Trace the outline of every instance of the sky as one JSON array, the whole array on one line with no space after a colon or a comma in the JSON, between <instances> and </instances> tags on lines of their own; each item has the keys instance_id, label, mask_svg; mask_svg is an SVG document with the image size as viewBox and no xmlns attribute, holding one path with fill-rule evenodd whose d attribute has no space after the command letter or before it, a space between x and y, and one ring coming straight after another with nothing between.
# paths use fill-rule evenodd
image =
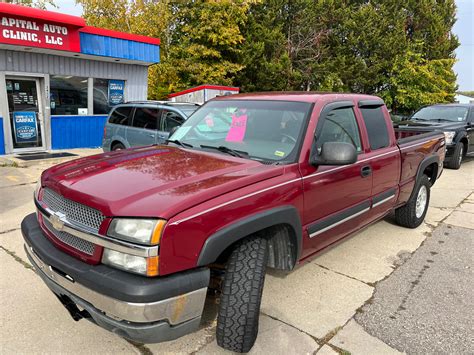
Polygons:
<instances>
[{"instance_id":1,"label":"sky","mask_svg":"<svg viewBox=\"0 0 474 355\"><path fill-rule=\"evenodd\" d=\"M453 31L458 37L461 44L456 51L457 62L454 67L458 80L459 91L474 91L474 0L455 0L458 8L457 15L457 21L454 27ZM48 7L48 9L72 15L81 16L82 12L82 6L76 5L75 0L55 0L56 8Z\"/></svg>"}]
</instances>

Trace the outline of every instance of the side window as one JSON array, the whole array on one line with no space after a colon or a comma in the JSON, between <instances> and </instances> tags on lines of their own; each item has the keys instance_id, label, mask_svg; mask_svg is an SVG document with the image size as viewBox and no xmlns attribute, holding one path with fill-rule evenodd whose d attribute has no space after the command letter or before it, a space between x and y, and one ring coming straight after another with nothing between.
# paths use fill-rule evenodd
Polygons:
<instances>
[{"instance_id":1,"label":"side window","mask_svg":"<svg viewBox=\"0 0 474 355\"><path fill-rule=\"evenodd\" d=\"M387 126L382 110L381 106L376 107L365 107L361 108L361 112L364 120L368 135L371 149L374 150L383 148L389 146L389 138Z\"/></svg>"},{"instance_id":2,"label":"side window","mask_svg":"<svg viewBox=\"0 0 474 355\"><path fill-rule=\"evenodd\" d=\"M153 130L157 129L157 124L159 111L158 109L143 107L145 108L136 108L135 113L133 119L133 127Z\"/></svg>"},{"instance_id":3,"label":"side window","mask_svg":"<svg viewBox=\"0 0 474 355\"><path fill-rule=\"evenodd\" d=\"M325 142L344 142L353 144L358 152L362 151L360 136L357 123L354 112L352 108L343 108L339 109L336 109L328 113L324 119L322 127L316 138L316 143L319 150Z\"/></svg>"},{"instance_id":4,"label":"side window","mask_svg":"<svg viewBox=\"0 0 474 355\"><path fill-rule=\"evenodd\" d=\"M179 127L184 121L184 119L177 113L173 111L164 109L163 111L160 130L162 131L171 132L171 130L175 127Z\"/></svg>"},{"instance_id":5,"label":"side window","mask_svg":"<svg viewBox=\"0 0 474 355\"><path fill-rule=\"evenodd\" d=\"M130 119L129 119L133 108L131 107L119 107L112 112L109 119L109 123L121 125L130 125Z\"/></svg>"}]
</instances>

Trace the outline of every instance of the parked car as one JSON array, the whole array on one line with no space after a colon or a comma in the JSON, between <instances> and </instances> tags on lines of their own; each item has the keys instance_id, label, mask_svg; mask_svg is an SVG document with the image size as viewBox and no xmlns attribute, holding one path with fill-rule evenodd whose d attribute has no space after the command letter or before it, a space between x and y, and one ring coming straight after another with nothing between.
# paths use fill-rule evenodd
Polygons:
<instances>
[{"instance_id":1,"label":"parked car","mask_svg":"<svg viewBox=\"0 0 474 355\"><path fill-rule=\"evenodd\" d=\"M181 125L201 105L190 103L178 103L163 101L136 101L115 106L110 112L104 129L103 142L103 148L104 152L125 149L130 147L164 143L172 130Z\"/></svg>"},{"instance_id":2,"label":"parked car","mask_svg":"<svg viewBox=\"0 0 474 355\"><path fill-rule=\"evenodd\" d=\"M393 211L397 224L410 228L420 226L427 212L431 188L442 172L446 140L441 132L429 132L398 140L385 105L378 97L364 95L293 93L228 95L207 102L172 135L167 145L149 146L87 157L50 168L43 173L34 198L38 213L27 215L21 226L29 259L40 277L65 306L75 320L85 318L123 337L142 343L160 342L175 339L199 328L208 286L221 284L217 328L217 343L224 348L239 352L249 352L257 338L261 297L267 267L288 271L343 238L386 216Z\"/></svg>"},{"instance_id":3,"label":"parked car","mask_svg":"<svg viewBox=\"0 0 474 355\"><path fill-rule=\"evenodd\" d=\"M446 154L444 162L447 168L455 169L459 169L465 156L474 154L474 104L439 104L435 105L423 107L412 115L409 120L403 121L398 123L399 130L404 132L408 136L413 129L417 132L443 131L446 139Z\"/></svg>"}]
</instances>

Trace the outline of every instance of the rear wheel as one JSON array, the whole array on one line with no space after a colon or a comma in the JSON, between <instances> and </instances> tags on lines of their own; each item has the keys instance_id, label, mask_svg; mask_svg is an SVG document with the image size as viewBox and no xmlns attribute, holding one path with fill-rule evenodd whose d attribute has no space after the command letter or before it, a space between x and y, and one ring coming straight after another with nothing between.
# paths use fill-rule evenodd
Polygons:
<instances>
[{"instance_id":1,"label":"rear wheel","mask_svg":"<svg viewBox=\"0 0 474 355\"><path fill-rule=\"evenodd\" d=\"M258 333L260 307L268 256L267 245L267 240L261 237L251 237L239 243L232 252L228 261L222 289L218 314L216 336L218 345L228 350L236 352L247 352L253 347Z\"/></svg>"},{"instance_id":2,"label":"rear wheel","mask_svg":"<svg viewBox=\"0 0 474 355\"><path fill-rule=\"evenodd\" d=\"M112 151L122 150L126 148L125 147L122 143L115 143L112 147Z\"/></svg>"},{"instance_id":3,"label":"rear wheel","mask_svg":"<svg viewBox=\"0 0 474 355\"><path fill-rule=\"evenodd\" d=\"M452 159L451 160L447 165L448 168L453 169L459 169L461 165L464 153L464 145L462 142L458 142L455 148Z\"/></svg>"},{"instance_id":4,"label":"rear wheel","mask_svg":"<svg viewBox=\"0 0 474 355\"><path fill-rule=\"evenodd\" d=\"M410 228L416 228L422 223L426 215L429 203L431 183L427 175L422 175L415 187L415 193L406 204L395 211L395 218L397 223L402 226Z\"/></svg>"}]
</instances>

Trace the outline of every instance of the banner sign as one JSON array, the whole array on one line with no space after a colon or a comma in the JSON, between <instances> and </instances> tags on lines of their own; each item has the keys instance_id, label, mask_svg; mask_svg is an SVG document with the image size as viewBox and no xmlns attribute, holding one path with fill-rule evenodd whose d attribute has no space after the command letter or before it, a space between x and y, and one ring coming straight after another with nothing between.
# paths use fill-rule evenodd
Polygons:
<instances>
[{"instance_id":1,"label":"banner sign","mask_svg":"<svg viewBox=\"0 0 474 355\"><path fill-rule=\"evenodd\" d=\"M80 52L80 41L78 27L61 24L48 23L41 20L30 20L26 18L18 17L13 17L9 15L2 16L0 13L0 43L23 46L27 46L67 51Z\"/></svg>"},{"instance_id":2,"label":"banner sign","mask_svg":"<svg viewBox=\"0 0 474 355\"><path fill-rule=\"evenodd\" d=\"M37 121L36 112L13 112L13 118L15 135L15 139L17 143L35 142L38 140L37 129Z\"/></svg>"},{"instance_id":3,"label":"banner sign","mask_svg":"<svg viewBox=\"0 0 474 355\"><path fill-rule=\"evenodd\" d=\"M114 106L118 104L120 104L124 102L124 91L125 81L121 80L109 80L108 92L109 106Z\"/></svg>"}]
</instances>

